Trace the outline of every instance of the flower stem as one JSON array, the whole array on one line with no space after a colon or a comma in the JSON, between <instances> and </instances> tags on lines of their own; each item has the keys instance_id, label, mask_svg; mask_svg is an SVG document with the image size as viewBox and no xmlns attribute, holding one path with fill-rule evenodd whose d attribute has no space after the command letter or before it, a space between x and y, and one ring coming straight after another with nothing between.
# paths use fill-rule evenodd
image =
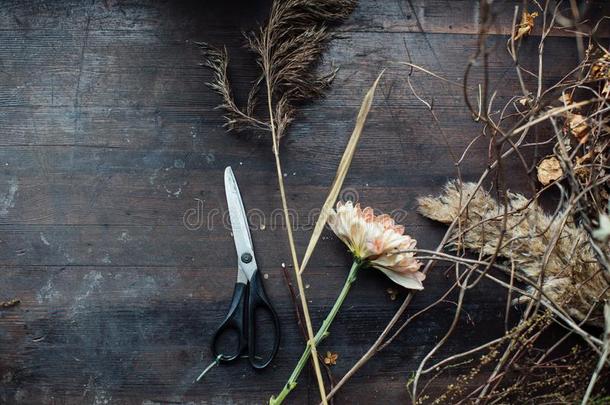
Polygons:
<instances>
[{"instance_id":1,"label":"flower stem","mask_svg":"<svg viewBox=\"0 0 610 405\"><path fill-rule=\"evenodd\" d=\"M357 272L363 263L355 259L353 263L344 285L339 295L330 311L315 336L315 346L317 346L322 340L328 336L328 330L333 321L340 309L350 289L352 284L356 279ZM298 378L311 354L311 345L307 344L305 349L292 373L282 391L277 396L272 396L268 403L271 405L277 405L281 404L291 391L296 387Z\"/></svg>"},{"instance_id":2,"label":"flower stem","mask_svg":"<svg viewBox=\"0 0 610 405\"><path fill-rule=\"evenodd\" d=\"M275 159L276 170L285 222L295 274L305 321L308 338L308 345L313 352L313 363L319 388L320 396L323 405L327 405L326 393L317 354L314 335L302 278L292 231L292 226L289 214L281 166L279 141L281 135L276 128L273 107L273 94L270 81L271 80L270 63L269 30L266 30L265 34L266 52L263 56L263 61L265 78L267 93L267 104L269 115L269 121L273 144L273 151Z\"/></svg>"}]
</instances>

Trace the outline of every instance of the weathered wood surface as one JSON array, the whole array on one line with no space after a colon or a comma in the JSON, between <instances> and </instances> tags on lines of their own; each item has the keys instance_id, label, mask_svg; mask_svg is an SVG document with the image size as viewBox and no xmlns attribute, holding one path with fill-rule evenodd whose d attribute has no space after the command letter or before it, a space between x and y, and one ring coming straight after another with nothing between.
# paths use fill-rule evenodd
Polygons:
<instances>
[{"instance_id":1,"label":"weathered wood surface","mask_svg":"<svg viewBox=\"0 0 610 405\"><path fill-rule=\"evenodd\" d=\"M234 61L231 77L241 89L254 77L252 57L241 48L241 32L264 20L267 3L229 0L215 2L131 1L16 1L2 1L0 20L0 299L20 298L19 307L0 311L0 403L51 404L261 403L282 387L304 345L279 265L290 262L285 232L270 220L279 201L269 140L257 134L242 138L224 133L217 96L204 85L211 75L199 66L200 55L192 40L226 45ZM411 80L422 97L433 100L442 131L405 84L407 69L393 62L409 60L460 83L465 64L476 47L478 1L386 1L364 0L329 48L323 67L335 65L342 67L327 98L304 107L282 147L290 205L299 216L296 240L303 253L311 230L308 212L320 207L350 133L361 98L382 67L391 67L382 84L345 186L348 194L356 192L361 202L388 211L399 209L409 212L403 222L424 248L434 248L443 229L414 213L415 196L434 192L456 173L441 132L447 135L451 148L460 152L481 129L465 109L460 88L415 72ZM281 351L270 369L256 373L244 362L215 368L200 385L192 382L200 370L211 361L208 341L225 313L235 276L235 257L231 237L218 214L205 224L206 214L225 211L222 169L233 165L248 209L259 209L266 217L266 229L252 232L259 264L268 277L264 282L283 324ZM337 397L338 403L392 403L406 400L405 382L420 360L446 330L453 312L449 303L413 323L403 335L362 369ZM401 301L391 301L385 290L392 284L379 273L362 273L322 349L340 353L333 373L340 377L372 343ZM466 316L439 356L466 349L502 333L505 295L491 284L482 283L467 297ZM350 260L343 245L326 233L305 274L314 325L319 325L343 281ZM498 50L490 59L491 82L500 100L518 91L514 71L504 48L514 2L499 2L499 24L489 43ZM546 78L550 82L562 76L575 61L573 39L556 35L546 42ZM436 300L448 284L442 266L431 272L424 291L414 299L410 314ZM317 390L312 373L305 372L290 403L317 403ZM485 167L486 142L473 146L474 157L463 164L462 175L470 180ZM533 67L537 56L536 37L523 41L524 64ZM201 203L203 219L184 218ZM443 390L448 380L440 379L432 384L432 392ZM470 83L480 81L483 71L475 69Z\"/></svg>"}]
</instances>

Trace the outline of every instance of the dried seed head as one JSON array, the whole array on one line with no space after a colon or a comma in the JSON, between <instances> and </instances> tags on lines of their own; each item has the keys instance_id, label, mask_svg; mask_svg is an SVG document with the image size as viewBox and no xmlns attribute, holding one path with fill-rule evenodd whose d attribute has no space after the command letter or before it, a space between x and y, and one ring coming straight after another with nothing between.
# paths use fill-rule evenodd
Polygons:
<instances>
[{"instance_id":1,"label":"dried seed head","mask_svg":"<svg viewBox=\"0 0 610 405\"><path fill-rule=\"evenodd\" d=\"M588 242L589 236L586 231L568 220L563 224L562 215L552 216L546 215L537 203L520 194L509 193L506 227L503 227L504 206L496 202L487 192L480 189L473 183L461 184L455 181L448 183L440 196L418 198L419 212L426 217L448 224L456 218L466 202L470 202L460 218L462 233L456 228L453 235L465 248L475 250L491 257L496 252L515 266L516 270L535 286L544 268L543 286L544 299L551 300L562 307L575 318L596 325L604 325L599 300L610 298L608 282L603 276L601 266ZM557 244L549 250L549 242L558 234ZM520 302L525 302L529 299L523 296ZM593 314L586 316L593 306ZM498 246L500 240L504 241Z\"/></svg>"}]
</instances>

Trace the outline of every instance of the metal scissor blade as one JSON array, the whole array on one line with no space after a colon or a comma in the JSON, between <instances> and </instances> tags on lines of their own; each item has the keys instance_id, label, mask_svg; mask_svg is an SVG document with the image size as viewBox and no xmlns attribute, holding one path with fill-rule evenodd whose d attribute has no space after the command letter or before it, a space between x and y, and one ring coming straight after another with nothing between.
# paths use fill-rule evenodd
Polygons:
<instances>
[{"instance_id":1,"label":"metal scissor blade","mask_svg":"<svg viewBox=\"0 0 610 405\"><path fill-rule=\"evenodd\" d=\"M225 169L224 181L225 179L225 190L230 217L231 226L237 254L239 266L239 270L237 278L238 282L244 282L240 279L242 271L249 281L257 268L250 231L245 210L243 204L239 189L231 167L230 166Z\"/></svg>"}]
</instances>

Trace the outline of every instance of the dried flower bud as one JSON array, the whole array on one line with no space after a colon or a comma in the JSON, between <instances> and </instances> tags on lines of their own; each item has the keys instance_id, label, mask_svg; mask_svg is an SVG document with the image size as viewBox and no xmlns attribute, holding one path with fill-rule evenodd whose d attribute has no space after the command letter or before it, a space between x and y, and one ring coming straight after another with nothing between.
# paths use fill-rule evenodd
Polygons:
<instances>
[{"instance_id":1,"label":"dried flower bud","mask_svg":"<svg viewBox=\"0 0 610 405\"><path fill-rule=\"evenodd\" d=\"M556 157L552 156L543 159L537 167L537 177L541 184L545 186L559 179L563 176L563 170L559 161Z\"/></svg>"},{"instance_id":2,"label":"dried flower bud","mask_svg":"<svg viewBox=\"0 0 610 405\"><path fill-rule=\"evenodd\" d=\"M567 122L570 133L581 143L586 142L590 129L588 125L585 117L579 114L571 113L566 114Z\"/></svg>"},{"instance_id":3,"label":"dried flower bud","mask_svg":"<svg viewBox=\"0 0 610 405\"><path fill-rule=\"evenodd\" d=\"M329 351L326 354L326 355L323 360L325 365L336 365L338 357L338 355L337 353L333 353Z\"/></svg>"}]
</instances>

